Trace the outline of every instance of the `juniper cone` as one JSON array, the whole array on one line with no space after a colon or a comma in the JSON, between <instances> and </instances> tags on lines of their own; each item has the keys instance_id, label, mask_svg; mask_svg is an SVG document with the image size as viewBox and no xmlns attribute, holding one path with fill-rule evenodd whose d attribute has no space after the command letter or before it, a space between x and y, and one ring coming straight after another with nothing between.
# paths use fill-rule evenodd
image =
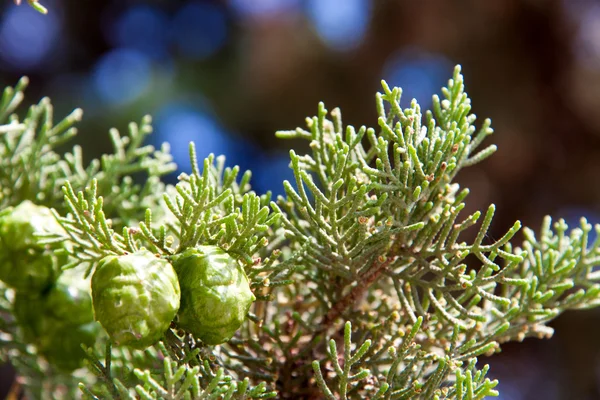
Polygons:
<instances>
[{"instance_id":1,"label":"juniper cone","mask_svg":"<svg viewBox=\"0 0 600 400\"><path fill-rule=\"evenodd\" d=\"M148 251L143 250L126 255L105 257L99 263L92 277L91 287L95 319L100 322L112 340L117 344L143 349L156 343L169 327L179 308L180 300L180 289L176 274L169 262L156 256Z\"/></svg>"},{"instance_id":2,"label":"juniper cone","mask_svg":"<svg viewBox=\"0 0 600 400\"><path fill-rule=\"evenodd\" d=\"M41 239L35 235L48 234L64 235L66 233L47 207L37 205L26 199L16 207L0 210L0 279L8 285L20 291L34 294L39 293L50 286L58 274L59 264L66 262L66 255L58 255L48 246L41 243Z\"/></svg>"},{"instance_id":3,"label":"juniper cone","mask_svg":"<svg viewBox=\"0 0 600 400\"><path fill-rule=\"evenodd\" d=\"M93 311L89 285L89 280L85 280L78 274L67 272L61 275L57 281L50 288L44 292L36 294L17 292L14 301L14 313L21 327L29 338L39 338L46 332L54 330L57 325L83 325L94 321Z\"/></svg>"},{"instance_id":4,"label":"juniper cone","mask_svg":"<svg viewBox=\"0 0 600 400\"><path fill-rule=\"evenodd\" d=\"M231 338L240 327L244 321L252 303L256 299L249 287L248 279L240 264L219 247L213 246L201 246L185 251L174 258L173 265L178 275L181 287L181 305L178 315L178 326L188 331L207 344L214 345L225 342Z\"/></svg>"},{"instance_id":5,"label":"juniper cone","mask_svg":"<svg viewBox=\"0 0 600 400\"><path fill-rule=\"evenodd\" d=\"M33 343L44 358L62 370L71 371L82 366L86 355L80 345L93 346L99 338L101 328L94 320L89 285L89 280L84 280L79 274L75 274L70 271L61 275L51 288L42 293L32 294L18 292L15 297L13 311L21 333L28 342Z\"/></svg>"}]
</instances>

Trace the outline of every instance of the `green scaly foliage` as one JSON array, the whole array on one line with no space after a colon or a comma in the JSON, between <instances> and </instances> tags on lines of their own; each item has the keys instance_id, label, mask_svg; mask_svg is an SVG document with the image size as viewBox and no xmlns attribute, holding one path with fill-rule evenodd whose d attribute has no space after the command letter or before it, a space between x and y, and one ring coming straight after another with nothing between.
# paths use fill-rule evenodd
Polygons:
<instances>
[{"instance_id":1,"label":"green scaly foliage","mask_svg":"<svg viewBox=\"0 0 600 400\"><path fill-rule=\"evenodd\" d=\"M0 356L16 366L31 398L74 396L77 389L84 398L203 399L287 398L302 399L479 399L497 395L497 381L486 377L489 367L478 364L478 357L498 353L503 342L552 336L548 322L567 310L596 307L600 301L599 240L587 240L593 227L582 218L581 225L570 230L562 219L553 224L548 216L537 235L526 227L521 246L511 244L522 225L517 221L499 240L490 240L488 233L496 208L463 216L469 191L453 182L460 170L488 158L497 147L481 145L493 132L487 119L477 128L459 66L440 96L433 96L433 110L423 112L415 100L404 110L400 105L402 90L383 84L376 98L379 125L375 128L344 126L339 108L329 113L321 103L315 117L307 119L307 128L277 132L278 137L309 140L308 154L289 153L295 182L284 182L285 195L276 199L251 191L251 174L226 166L225 157L212 155L198 163L194 145L190 145L191 172L180 175L176 186L162 184L161 176L175 169L166 146L157 150L142 143L151 130L149 116L130 126L127 136L111 130L114 153L83 167L80 147L60 156L55 149L72 138L82 111L78 110L54 126L49 99L32 106L22 122L14 113L23 96L25 78L14 88L7 88L0 104L0 210L27 200L51 207L66 233L39 237L43 243L65 242L70 261L63 269L76 268L89 276L103 257L132 253L144 248L168 260L190 248L208 245L221 247L242 264L257 300L236 335L226 343L210 347L179 327L176 318L159 343L143 351L116 346L104 337L87 350L88 367L69 377L53 370L22 337L11 313L13 289L0 287L1 338ZM145 173L144 183L135 183L132 174ZM467 243L464 230L477 232ZM69 388L61 393L41 388Z\"/></svg>"}]
</instances>

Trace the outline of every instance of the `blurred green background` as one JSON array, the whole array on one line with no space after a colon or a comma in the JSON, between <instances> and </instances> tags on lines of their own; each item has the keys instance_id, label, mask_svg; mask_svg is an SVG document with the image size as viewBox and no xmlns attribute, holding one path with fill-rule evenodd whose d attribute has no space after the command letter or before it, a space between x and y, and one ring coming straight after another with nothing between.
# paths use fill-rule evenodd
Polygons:
<instances>
[{"instance_id":1,"label":"blurred green background","mask_svg":"<svg viewBox=\"0 0 600 400\"><path fill-rule=\"evenodd\" d=\"M346 124L376 126L374 95L383 79L404 89L405 106L414 97L427 109L432 97L447 81L455 64L461 64L476 115L492 118L498 152L490 159L459 174L459 183L471 189L467 213L495 202L498 212L490 235L499 237L517 219L536 229L546 213L576 226L581 216L600 223L600 9L597 0L393 0L318 0L141 1L43 0L50 13L45 16L6 0L0 4L0 84L13 85L22 74L31 77L27 103L49 95L55 104L57 120L79 106L85 111L78 138L88 159L110 150L107 132L113 126L125 131L128 122L152 113L155 123L154 143L169 141L181 170L188 170L187 142L196 141L200 158L212 152L227 155L228 162L253 171L253 185L258 192L282 193L282 179L290 179L287 151L297 143L274 140L274 131L304 125L304 118L315 114L319 100L330 108L341 107ZM600 311L572 312L551 324L558 330L552 340L503 345L503 354L479 361L492 363L491 375L500 379L501 399L600 399ZM10 381L10 370L0 369L6 381Z\"/></svg>"}]
</instances>

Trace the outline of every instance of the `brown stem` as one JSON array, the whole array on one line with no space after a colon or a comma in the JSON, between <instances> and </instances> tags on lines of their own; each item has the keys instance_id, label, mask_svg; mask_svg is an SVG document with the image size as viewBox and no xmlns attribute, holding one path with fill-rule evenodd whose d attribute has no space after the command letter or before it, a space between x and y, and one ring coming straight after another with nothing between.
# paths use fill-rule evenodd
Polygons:
<instances>
[{"instance_id":1,"label":"brown stem","mask_svg":"<svg viewBox=\"0 0 600 400\"><path fill-rule=\"evenodd\" d=\"M342 312L355 303L356 300L361 297L370 286L378 279L381 274L396 258L390 257L384 261L379 263L375 261L373 266L366 272L358 278L356 286L331 308L324 317L319 328L315 332L313 337L326 331L330 326L342 313Z\"/></svg>"},{"instance_id":2,"label":"brown stem","mask_svg":"<svg viewBox=\"0 0 600 400\"><path fill-rule=\"evenodd\" d=\"M381 262L375 261L372 266L367 272L358 277L356 286L331 308L328 313L324 316L320 325L313 333L312 337L307 343L304 348L295 355L286 357L284 362L281 366L278 384L282 398L292 398L315 399L322 398L322 393L318 390L317 386L307 382L299 384L298 379L293 376L294 371L297 373L305 368L310 368L310 364L307 360L316 358L316 353L320 352L320 348L323 342L319 336L328 330L333 323L341 314L366 292L367 289L379 278L381 274L396 258L391 257ZM300 374L307 378L310 373Z\"/></svg>"}]
</instances>

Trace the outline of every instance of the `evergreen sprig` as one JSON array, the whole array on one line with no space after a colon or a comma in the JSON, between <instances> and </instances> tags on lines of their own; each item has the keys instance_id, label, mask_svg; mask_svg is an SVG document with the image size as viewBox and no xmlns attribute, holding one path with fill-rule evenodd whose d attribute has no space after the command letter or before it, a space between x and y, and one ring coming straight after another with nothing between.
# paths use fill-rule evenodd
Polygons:
<instances>
[{"instance_id":1,"label":"evergreen sprig","mask_svg":"<svg viewBox=\"0 0 600 400\"><path fill-rule=\"evenodd\" d=\"M596 305L598 292L592 267L598 259L594 248L589 263L577 261L586 249L588 226L572 234L567 243L559 225L559 240L545 232L543 240L552 242L554 251L564 250L561 258L550 251L545 263L566 262L553 277L552 286L543 285L549 277L541 277L541 260L536 271L532 249L540 246L533 238L520 249L512 250L509 242L521 227L518 221L498 240L489 243L487 234L495 211L494 204L487 209L473 243L461 241L462 232L476 225L481 218L480 211L459 220L468 192L452 182L458 171L484 159L495 151L494 145L478 150L484 139L492 133L488 119L478 131L458 66L447 87L443 89L444 101L434 96L434 110L423 115L415 100L405 111L400 108L401 90L383 85L384 93L377 96L380 129L343 127L339 110L334 110L329 121L322 103L316 117L307 120L309 130L278 132L279 137L310 140L311 155L290 154L296 185L285 182L287 198L279 197L277 207L281 208L286 235L297 251L294 260L305 281L318 283L316 288L291 286L290 298L312 299L313 309L292 309L286 324L294 324L298 332L288 340L299 344L306 335L312 347L327 349L320 334L335 327L340 317L350 320L365 335L363 340L372 340L374 326L388 334L390 325L380 322L391 310L375 292L396 304L400 325L423 323L420 336L416 339L423 352L415 358L418 375L408 375L405 390L419 389L420 396L429 399L444 382L466 379L465 370L456 368L457 363L471 363L480 355L498 352L499 343L527 335L546 336L549 332L544 323L571 306L583 307ZM580 290L563 297L563 307L544 307L539 303L546 303L572 287L570 271L579 264ZM384 351L365 354L364 363L379 367L385 358ZM481 381L483 392L490 394L494 385ZM396 336L380 334L388 344ZM321 385L329 397L330 390Z\"/></svg>"},{"instance_id":2,"label":"evergreen sprig","mask_svg":"<svg viewBox=\"0 0 600 400\"><path fill-rule=\"evenodd\" d=\"M546 324L566 310L600 306L600 237L590 242L590 232L600 233L583 219L579 227L570 230L562 219L553 225L548 217L537 235L529 228L523 229L525 240L519 248L511 244L522 225L518 221L496 241L488 235L496 207L462 216L469 192L453 182L460 170L483 160L496 150L495 145L480 148L492 131L489 119L477 130L459 66L440 97L434 96L432 111L423 112L414 99L405 110L400 105L402 90L382 83L383 92L376 95L377 128L343 126L340 109L328 113L323 103L304 129L278 132L279 137L309 140L309 154L289 153L295 182L284 182L285 195L272 202L270 194L258 195L250 189L251 173L225 166L225 158L211 155L198 164L194 144L190 145L191 172L180 175L176 186L163 185L161 177L175 168L166 146L159 150L142 144L151 130L149 116L130 126L126 136L110 130L114 152L84 167L79 146L61 157L55 149L76 134L72 124L82 116L80 110L53 126L51 105L47 99L32 107L22 122L14 114L27 80L7 89L0 103L0 210L28 199L52 207L66 234L40 237L43 244L64 240L71 262L63 268L86 265L89 273L101 258L146 249L170 261L191 247L217 245L241 261L257 301L232 339L216 347L206 345L173 323L163 336L163 342L142 352L106 345L101 363L99 345L87 350L90 374L82 378L81 390L88 398L203 399L279 398L476 399L497 395L497 381L487 378L488 367L478 368L477 358L499 352L501 343L530 337L549 337L553 330ZM46 367L19 337L11 317L10 290L1 289L0 312L8 318L0 324L2 357L26 354L21 362ZM41 374L13 361L28 378ZM138 172L147 178L142 185L134 183ZM52 386L65 377L48 375ZM475 236L467 241L464 232L470 229Z\"/></svg>"},{"instance_id":3,"label":"evergreen sprig","mask_svg":"<svg viewBox=\"0 0 600 400\"><path fill-rule=\"evenodd\" d=\"M59 206L60 196L57 196L57 188L61 186L59 180L63 174L58 163L61 157L54 151L57 147L72 139L76 133L76 129L72 126L83 117L82 109L77 109L55 126L53 122L53 108L48 98L44 98L37 104L31 105L25 118L22 123L14 113L24 98L23 92L30 81L24 76L14 88L8 86L4 91L0 104L0 207L3 209L9 206L16 205L25 200L30 200L40 204L52 206Z\"/></svg>"},{"instance_id":4,"label":"evergreen sprig","mask_svg":"<svg viewBox=\"0 0 600 400\"><path fill-rule=\"evenodd\" d=\"M166 187L160 178L176 169L166 143L159 150L143 143L152 131L150 116L144 117L140 124L130 123L127 135L123 136L115 129L109 130L114 152L103 156L100 160L94 159L85 167L81 146L74 146L72 151L61 156L56 149L72 140L77 133L77 129L72 125L81 120L84 111L77 109L58 123L54 124L53 107L49 99L44 97L38 104L31 105L22 123L15 112L23 100L28 79L24 76L15 87L6 87L0 102L0 208L17 205L25 200L30 200L37 204L55 208L62 214L66 209L61 188L68 181L75 190L83 190L95 180L106 201L106 213L116 226L122 226L142 218L147 208L157 211ZM144 184L136 184L134 177L138 174L146 175Z\"/></svg>"},{"instance_id":5,"label":"evergreen sprig","mask_svg":"<svg viewBox=\"0 0 600 400\"><path fill-rule=\"evenodd\" d=\"M296 190L286 181L287 199L279 198L287 237L297 246L310 242L297 261L308 267L303 270L309 280L335 283L337 290L322 290L325 309L330 309L323 320L326 326L382 276L391 278L401 304L414 324L418 315L427 316L434 309L437 320L444 320L447 326L460 325L464 328L472 327L484 317L470 310L480 301L469 303L476 296L505 303L507 300L494 295L491 285L522 261L522 257L499 249L520 229L519 221L499 240L490 245L483 245L494 211L493 205L489 209L473 244L457 242L461 233L476 223L480 216L479 211L456 224L457 216L465 206L466 189L457 194L458 185L450 183L460 168L474 163L495 151L494 145L472 155L486 136L492 132L488 120L475 136L474 117L470 112L470 101L464 90L462 77L458 67L444 92L446 99L442 101L434 96L434 113L427 112L424 126L418 104L413 101L410 109L400 110L401 89L392 90L384 83L384 93L377 96L380 130L379 135L372 129L347 127L344 137L339 109L333 111L331 121L327 120L325 107L320 104L318 116L307 121L311 131L299 130L279 133L279 137L302 137L311 141L312 155L298 156L291 151L292 168L296 178ZM464 261L471 253L483 263L482 268L468 270ZM503 270L489 259L491 255L509 261ZM371 146L365 148L362 144L365 134ZM320 186L313 182L312 175L318 176ZM344 295L344 287L351 289Z\"/></svg>"},{"instance_id":6,"label":"evergreen sprig","mask_svg":"<svg viewBox=\"0 0 600 400\"><path fill-rule=\"evenodd\" d=\"M346 322L344 330L343 356L339 356L335 340L331 339L328 346L327 355L338 380L337 385L337 390L340 399L346 400L349 394L356 386L356 382L368 379L371 375L369 369L362 369L351 375L352 368L365 354L369 349L371 345L371 341L367 340L351 355L352 342L351 341L351 322ZM316 379L319 386L328 399L337 399L323 377L321 367L318 361L313 361L312 365L314 370ZM385 382L371 398L381 398L390 386Z\"/></svg>"},{"instance_id":7,"label":"evergreen sprig","mask_svg":"<svg viewBox=\"0 0 600 400\"><path fill-rule=\"evenodd\" d=\"M202 171L198 166L194 144L190 144L190 157L193 167L191 175L181 174L177 185L161 192L162 203L153 195L146 195L152 199L152 203L145 208L144 218L138 221L127 218L131 225L122 227L122 235L113 229L115 219L106 218L112 208L117 204L125 206L116 208L114 214L127 210L127 202L120 198L123 194L136 199L129 191L115 190L116 182L111 186L108 176L115 180L119 173L111 174L111 171L137 171L139 165L161 174L169 170L156 158L149 158L149 151L139 147L138 140L133 146L135 158L124 156L127 152L118 147L115 156L103 157L103 169L93 168L95 172L84 176L96 176L85 189L76 193L71 182L67 180L63 188L65 202L70 216L66 217L57 216L75 246L70 254L74 260L72 266L83 263L89 266L106 256L136 251L143 246L159 254L170 256L201 244L218 245L235 255L246 264L250 278L262 274L261 283L265 278L264 273L268 271L280 273L283 268L273 266L276 257L269 257L262 265L257 266L261 260L253 257L265 252L279 220L279 213L271 213L268 206L271 195L258 196L249 189L250 172L246 172L238 183L239 167L225 168L225 157L219 157L215 166L214 155L209 155L204 161ZM139 216L142 212L141 205L130 214ZM159 224L153 222L153 209L159 216ZM132 136L136 138L137 129L132 129ZM108 192L107 198L100 194Z\"/></svg>"},{"instance_id":8,"label":"evergreen sprig","mask_svg":"<svg viewBox=\"0 0 600 400\"><path fill-rule=\"evenodd\" d=\"M87 266L86 276L90 271L99 260L110 255L122 255L128 251L132 252L137 249L131 239L131 233L127 227L123 227L123 235L117 235L111 226L112 222L106 216L103 207L104 201L102 196L98 196L98 186L97 181L93 180L90 187L76 194L68 180L63 188L65 201L70 212L69 216L63 217L55 212L56 217L67 233L69 242L73 244L68 255L74 260L62 268L66 269L78 266Z\"/></svg>"},{"instance_id":9,"label":"evergreen sprig","mask_svg":"<svg viewBox=\"0 0 600 400\"><path fill-rule=\"evenodd\" d=\"M146 360L155 360L162 358L162 369L156 365L152 368L132 368L134 354L130 352L126 354L120 353L120 365L115 365L115 353L111 344L107 342L104 362L99 361L94 354L94 350L88 349L88 356L95 372L105 384L90 388L84 385L79 385L86 399L108 399L131 400L138 398L150 400L158 399L173 400L184 399L193 400L216 399L262 399L275 397L276 393L268 389L264 382L253 387L248 378L238 381L226 373L223 367L215 366L213 362L199 357L199 350L193 351L192 356L182 359L173 353L174 342L168 348L164 343L160 342L144 352L155 356L146 358ZM114 375L130 376L125 382ZM176 336L170 335L169 341L181 341Z\"/></svg>"},{"instance_id":10,"label":"evergreen sprig","mask_svg":"<svg viewBox=\"0 0 600 400\"><path fill-rule=\"evenodd\" d=\"M268 206L270 194L259 196L250 191L249 183L251 175L248 170L238 183L239 167L225 168L225 157L218 157L215 166L213 154L209 155L204 161L202 171L199 167L194 144L190 143L190 158L192 165L192 175L182 174L176 187L176 197L165 196L166 204L177 221L177 227L173 229L177 239L177 247L170 252L180 252L184 249L194 247L201 243L218 245L230 252L236 254L248 264L253 264L252 256L268 245L269 227L277 223L279 216L278 212L271 214ZM142 224L142 230L149 232L148 227Z\"/></svg>"},{"instance_id":11,"label":"evergreen sprig","mask_svg":"<svg viewBox=\"0 0 600 400\"><path fill-rule=\"evenodd\" d=\"M498 292L504 297L512 299L509 307L504 307L505 313L495 310L488 322L498 327L501 322L505 325L511 324L499 338L500 341L515 340L521 341L530 336L541 338L551 336L554 330L546 324L563 312L572 309L583 309L595 307L600 304L600 275L597 270L600 259L600 240L598 236L593 242L589 241L590 232L594 229L597 236L600 231L600 224L593 227L582 217L579 227L569 230L567 224L562 219L553 224L550 217L545 217L537 239L533 230L528 228L524 230L525 240L522 248L527 255L522 263L512 276L506 277ZM522 252L518 247L514 252Z\"/></svg>"},{"instance_id":12,"label":"evergreen sprig","mask_svg":"<svg viewBox=\"0 0 600 400\"><path fill-rule=\"evenodd\" d=\"M88 167L84 169L82 159L82 151L77 145L71 153L66 153L64 162L65 176L65 181L69 181L72 186L83 189L89 186L92 180L96 180L99 192L103 194L106 206L106 214L112 218L115 225L121 226L136 222L145 212L149 208L155 212L160 210L160 204L166 185L161 182L161 177L175 171L176 167L169 152L169 145L165 143L158 151L153 146L144 144L148 135L152 133L151 116L145 116L139 124L129 123L128 134L123 137L116 128L110 130L109 134L114 149L112 154L104 154L100 160L92 160ZM144 184L136 183L135 174L144 174Z\"/></svg>"},{"instance_id":13,"label":"evergreen sprig","mask_svg":"<svg viewBox=\"0 0 600 400\"><path fill-rule=\"evenodd\" d=\"M337 343L332 339L329 343L327 356L332 366L329 370L329 381L335 383L336 390L332 390L324 377L318 361L313 361L316 381L326 397L330 399L340 399L355 398L360 393L374 399L409 399L413 398L436 399L480 399L489 396L497 396L498 392L494 388L499 383L485 377L489 368L487 364L481 371L476 368L477 358L471 358L465 369L461 368L461 363L447 356L441 357L437 354L422 351L422 346L416 343L424 319L421 316L406 334L391 343L389 342L376 352L386 356L376 361L372 360L363 365L372 367L360 369L355 375L350 375L351 368L363 358L370 358L373 353L369 351L373 345L370 339L363 342L352 357L339 357L336 349ZM352 344L350 339L351 325L348 321L344 328L344 354L349 354ZM454 381L447 381L450 374L455 374ZM378 372L378 379L373 373Z\"/></svg>"}]
</instances>

